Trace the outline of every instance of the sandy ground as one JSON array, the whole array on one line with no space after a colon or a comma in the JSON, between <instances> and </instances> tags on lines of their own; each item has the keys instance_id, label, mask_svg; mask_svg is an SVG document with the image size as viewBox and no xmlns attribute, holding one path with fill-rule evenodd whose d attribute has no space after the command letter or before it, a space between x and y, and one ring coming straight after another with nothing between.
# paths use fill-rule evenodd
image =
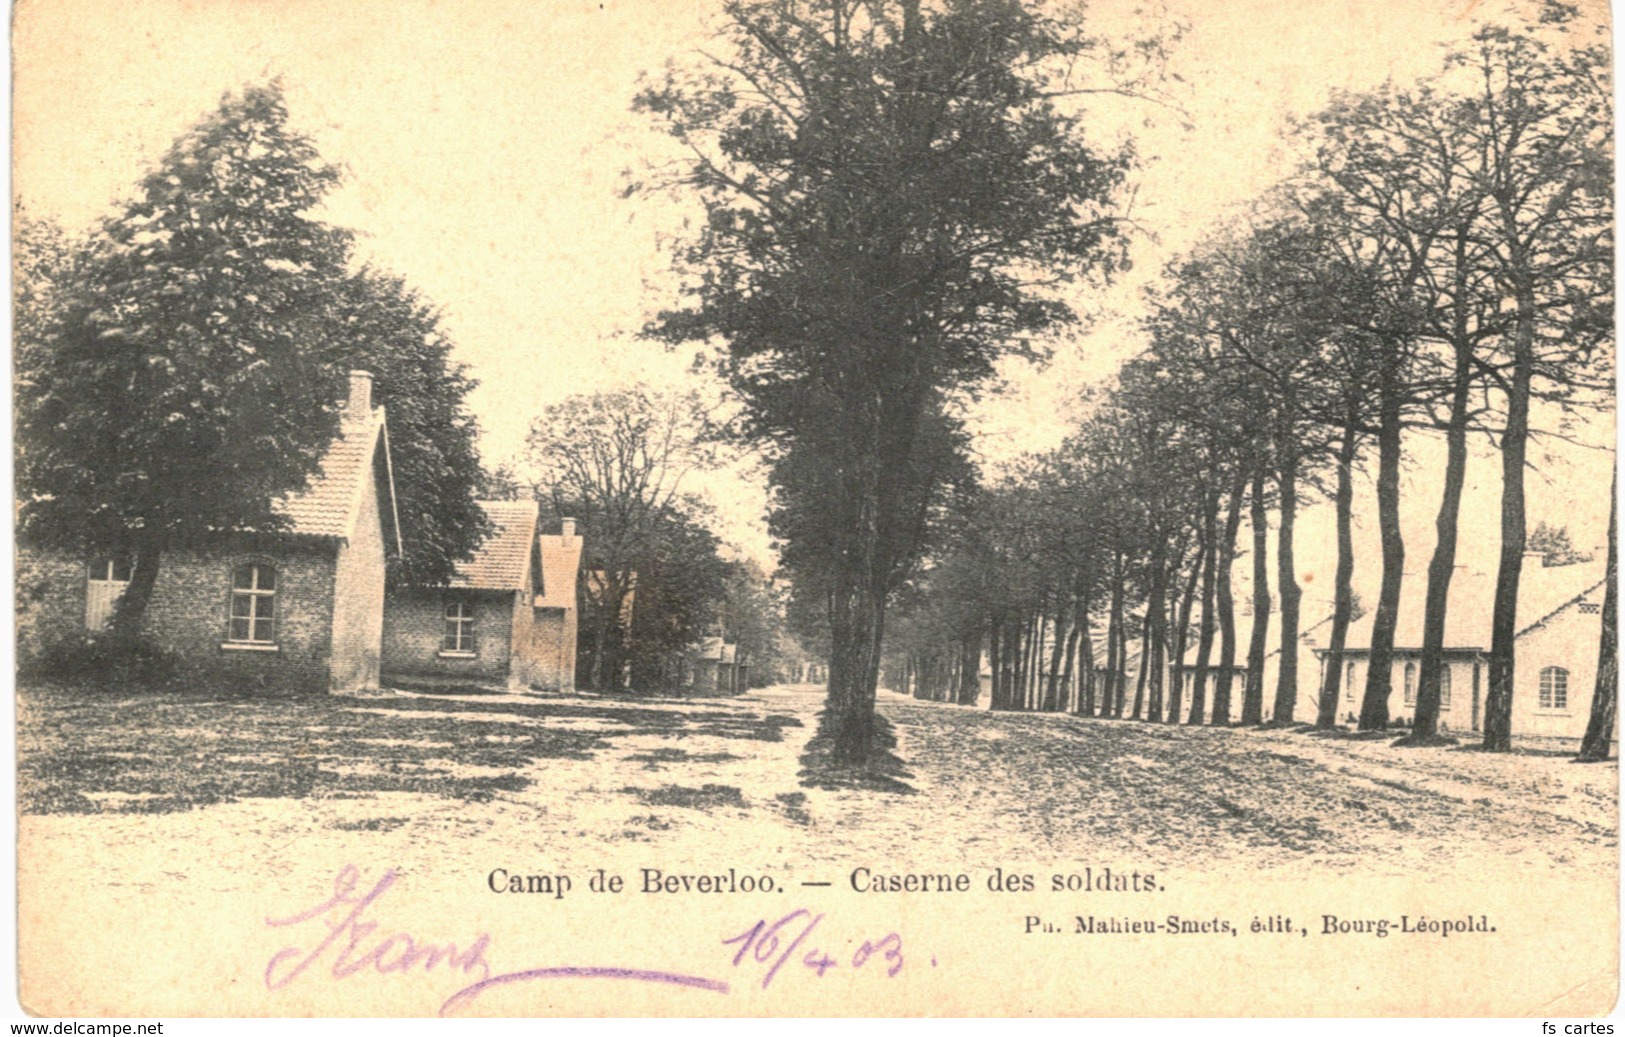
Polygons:
<instances>
[{"instance_id":1,"label":"sandy ground","mask_svg":"<svg viewBox=\"0 0 1625 1037\"><path fill-rule=\"evenodd\" d=\"M266 971L280 948L359 933L322 914L285 929L270 922L319 903L347 865L372 882L388 868L401 877L374 921L420 938L453 941L489 932L497 967L624 962L691 969L735 984L729 999L644 984L527 986L480 1002L480 1012L557 1014L1152 1013L1439 1011L1550 1014L1556 1002L1593 1012L1613 999L1617 862L1617 768L1538 753L1504 756L1270 731L1183 729L1051 715L996 714L881 694L906 771L895 791L803 786L800 761L822 699L818 688L788 686L718 701L393 693L294 700L22 694L19 705L19 919L24 1003L45 1015L430 1015L466 981L442 970L422 977L312 975L273 990ZM1434 944L1363 938L1334 946L1257 935L1241 940L1079 937L1062 944L1028 935L1035 912L1056 916L1198 913L1244 926L1289 911L1300 919L1365 911L1492 914L1501 936ZM847 958L828 982L803 969L768 989L728 942L754 919L801 906L829 913L820 936ZM626 895L613 900L580 888L598 868L637 884L644 871L770 875L778 887L768 896ZM975 875L971 891L949 896L878 895L848 887L855 868ZM1047 877L1084 870L1156 870L1159 890L1079 896L1044 889ZM885 973L855 967L854 948L889 931L906 934L912 980L876 1002ZM574 877L569 897L496 895L492 871ZM985 887L994 867L1037 874L1038 892L1010 897ZM1204 978L1217 963L1271 977L1268 994ZM1016 971L1047 991L987 983L987 968Z\"/></svg>"},{"instance_id":2,"label":"sandy ground","mask_svg":"<svg viewBox=\"0 0 1625 1037\"><path fill-rule=\"evenodd\" d=\"M325 859L312 845L366 834L370 844L409 863L440 860L470 839L492 839L514 856L542 854L559 868L652 859L795 869L884 857L895 865L969 865L1002 854L1051 861L1150 858L1197 872L1308 868L1398 874L1480 865L1487 859L1610 875L1617 862L1617 765L1575 765L1559 754L1489 755L1461 749L1398 750L1383 742L1320 739L1297 733L1177 728L1049 715L997 714L882 694L882 710L895 726L910 792L803 788L797 766L821 699L816 688L781 688L707 701L406 695L338 700L305 724L296 753L315 775L269 783L302 762L217 744L234 711L280 707L185 703L194 726L169 725L164 736L199 750L179 765L191 775L230 772L201 798L166 798L163 771L130 785L127 776L81 765L75 726L61 724L61 703L23 709L20 754L25 838L37 843L101 844L158 839L203 860L230 858L277 870L285 847ZM127 758L142 758L141 735L112 732ZM71 707L80 728L93 724L100 706Z\"/></svg>"}]
</instances>

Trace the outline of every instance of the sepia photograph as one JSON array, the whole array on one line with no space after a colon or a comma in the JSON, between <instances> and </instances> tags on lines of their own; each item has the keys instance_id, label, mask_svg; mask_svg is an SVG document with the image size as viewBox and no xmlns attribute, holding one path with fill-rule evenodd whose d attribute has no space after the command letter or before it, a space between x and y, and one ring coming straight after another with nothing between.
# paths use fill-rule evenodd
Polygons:
<instances>
[{"instance_id":1,"label":"sepia photograph","mask_svg":"<svg viewBox=\"0 0 1625 1037\"><path fill-rule=\"evenodd\" d=\"M1589 0L19 0L12 18L12 419L17 1019L697 1017L1508 1017L1590 1027L1617 1010L1620 926L1613 56L1609 6Z\"/></svg>"}]
</instances>

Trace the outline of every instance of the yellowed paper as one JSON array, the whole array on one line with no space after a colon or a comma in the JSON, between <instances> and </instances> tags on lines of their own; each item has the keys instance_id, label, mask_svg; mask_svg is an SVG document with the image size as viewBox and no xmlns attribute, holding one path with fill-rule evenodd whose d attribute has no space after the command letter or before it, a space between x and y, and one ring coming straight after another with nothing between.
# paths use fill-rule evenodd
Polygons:
<instances>
[{"instance_id":1,"label":"yellowed paper","mask_svg":"<svg viewBox=\"0 0 1625 1037\"><path fill-rule=\"evenodd\" d=\"M22 1009L41 1016L1506 1016L1575 1019L1609 1014L1619 991L1617 764L1572 764L1584 712L1506 755L1249 729L1222 730L955 706L880 692L905 770L893 788L818 788L799 777L824 690L813 681L718 697L375 691L258 703L50 693L17 687L19 984ZM697 3L24 0L15 11L14 195L26 211L78 229L106 213L222 93L281 76L292 117L349 176L328 217L359 232L361 256L398 273L439 305L473 375L487 461L519 455L531 417L567 394L633 383L705 384L684 355L632 337L671 289L663 246L697 211L621 199L621 173L669 146L628 110L639 77L703 48L709 5ZM1133 271L1093 300L1103 318L1041 370L1014 367L972 423L991 461L1057 444L1079 396L1137 348L1128 332L1146 278L1220 216L1285 173L1284 119L1311 113L1329 93L1423 75L1480 15L1474 2L1247 1L1172 5L1189 27L1170 64L1186 81L1183 117L1159 114L1144 131L1139 213L1151 228ZM1607 535L1612 412L1586 416L1575 447L1553 443L1531 488L1532 515L1562 521L1588 549ZM700 478L735 551L771 563L760 483L733 470ZM1475 445L1462 517L1466 563L1494 572L1499 460ZM1442 450L1419 443L1405 477L1410 595L1421 594ZM1329 506L1306 511L1298 547L1307 605L1327 600L1336 550ZM1359 593L1375 601L1378 545L1370 479L1358 486ZM1538 648L1594 675L1596 617ZM1462 746L1476 744L1478 664L1464 660L1454 680ZM1565 609L1602 601L1595 580L1558 599ZM1314 698L1315 657L1305 648L1300 703ZM219 796L199 795L198 769L220 771ZM1106 22L1130 17L1127 2L1099 0Z\"/></svg>"}]
</instances>

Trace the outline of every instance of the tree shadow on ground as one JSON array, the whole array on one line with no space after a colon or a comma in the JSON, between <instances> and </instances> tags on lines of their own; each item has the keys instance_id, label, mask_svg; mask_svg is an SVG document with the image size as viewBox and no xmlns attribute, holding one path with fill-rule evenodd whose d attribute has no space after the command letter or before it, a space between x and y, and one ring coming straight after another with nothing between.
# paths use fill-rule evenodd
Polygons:
<instances>
[{"instance_id":1,"label":"tree shadow on ground","mask_svg":"<svg viewBox=\"0 0 1625 1037\"><path fill-rule=\"evenodd\" d=\"M1556 758L1573 758L1577 756L1577 750L1567 749L1553 749L1515 746L1509 751L1486 750L1481 743L1476 742L1471 744L1463 744L1450 749L1451 752L1476 753L1505 756L1526 756Z\"/></svg>"},{"instance_id":2,"label":"tree shadow on ground","mask_svg":"<svg viewBox=\"0 0 1625 1037\"><path fill-rule=\"evenodd\" d=\"M897 740L892 724L883 716L876 714L873 747L866 765L860 769L838 766L832 761L834 738L829 729L829 713L825 711L819 714L819 728L801 756L800 782L803 786L831 790L843 789L885 792L906 795L916 794L917 790L903 780L913 777L895 751Z\"/></svg>"},{"instance_id":3,"label":"tree shadow on ground","mask_svg":"<svg viewBox=\"0 0 1625 1037\"><path fill-rule=\"evenodd\" d=\"M1310 737L1332 740L1347 741L1389 741L1395 737L1395 732L1387 729L1365 731L1341 728L1310 730L1303 732Z\"/></svg>"},{"instance_id":4,"label":"tree shadow on ground","mask_svg":"<svg viewBox=\"0 0 1625 1037\"><path fill-rule=\"evenodd\" d=\"M601 708L564 703L462 700L406 695L284 696L158 692L118 698L66 688L32 688L23 693L18 728L18 806L24 814L167 813L250 798L366 798L400 791L477 804L532 787L534 764L551 759L585 760L629 734L678 739L696 736L781 741L785 727L801 726L796 718L715 710ZM613 727L585 727L568 721L599 720Z\"/></svg>"}]
</instances>

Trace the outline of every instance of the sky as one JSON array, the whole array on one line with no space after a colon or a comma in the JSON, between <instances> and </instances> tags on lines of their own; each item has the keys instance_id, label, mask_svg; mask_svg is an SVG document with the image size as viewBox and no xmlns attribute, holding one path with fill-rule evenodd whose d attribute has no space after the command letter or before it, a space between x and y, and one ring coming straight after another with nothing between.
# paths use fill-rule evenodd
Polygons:
<instances>
[{"instance_id":1,"label":"sky","mask_svg":"<svg viewBox=\"0 0 1625 1037\"><path fill-rule=\"evenodd\" d=\"M75 228L109 213L184 129L243 84L281 76L295 126L314 136L324 156L349 172L325 215L358 232L362 257L399 274L441 308L457 354L482 384L470 398L489 463L516 457L533 416L568 395L635 383L718 391L691 367L692 354L637 340L636 331L655 310L672 302L667 248L693 211L674 199L621 197L626 173L664 151L666 141L629 109L640 75L695 56L718 4L705 0L187 0L19 0L14 23L14 186L25 205ZM1312 112L1333 91L1410 79L1437 67L1440 41L1461 37L1494 0L1168 0L1171 13L1189 26L1171 59L1184 120L1150 104L1102 103L1094 123L1105 136L1132 131L1144 160L1132 210L1143 230L1133 246L1134 268L1114 285L1082 288L1076 305L1094 318L1081 332L1052 344L1055 358L1044 367L1009 365L1004 388L972 414L978 455L989 464L1058 444L1077 414L1079 395L1140 347L1133 327L1143 290L1168 258L1280 176L1291 163L1279 132L1287 118ZM1606 531L1608 459L1597 450L1567 450L1531 479L1531 515L1569 521L1580 543L1597 543ZM741 553L767 558L763 489L737 467L697 479L724 522L723 535ZM1431 545L1431 446L1417 448L1405 520L1420 568ZM1469 476L1468 523L1491 519L1499 497L1492 457L1480 450ZM1103 27L1134 20L1137 0L1096 0ZM1310 556L1331 538L1330 518L1314 512L1302 534ZM1612 443L1611 418L1592 427L1592 439ZM1466 553L1494 552L1480 536ZM1374 546L1374 519L1360 535Z\"/></svg>"}]
</instances>

